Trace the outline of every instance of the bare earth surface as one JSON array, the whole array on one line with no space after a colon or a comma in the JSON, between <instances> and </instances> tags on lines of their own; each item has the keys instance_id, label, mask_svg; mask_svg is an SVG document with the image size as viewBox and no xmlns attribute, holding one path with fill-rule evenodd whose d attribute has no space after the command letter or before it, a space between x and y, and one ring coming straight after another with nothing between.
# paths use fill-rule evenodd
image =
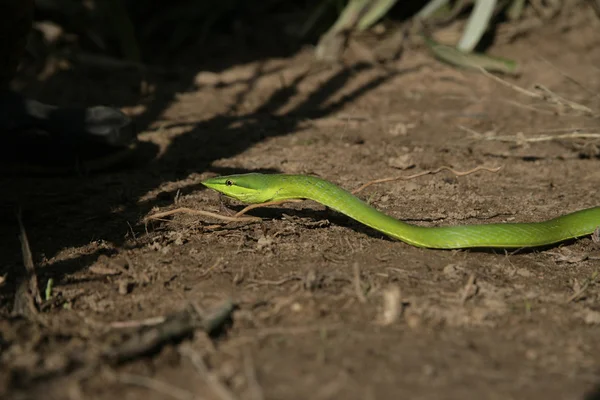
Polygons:
<instances>
[{"instance_id":1,"label":"bare earth surface","mask_svg":"<svg viewBox=\"0 0 600 400\"><path fill-rule=\"evenodd\" d=\"M600 204L599 140L578 134L600 134L600 120L573 109L526 96L480 73L459 71L434 61L422 51L408 50L399 62L383 66L315 66L309 48L290 58L271 58L208 72L155 77L141 104L139 85L130 83L130 71L61 70L43 83L25 85L23 90L41 99L65 103L112 103L139 117L141 152L128 167L100 173L47 176L2 173L1 264L9 282L22 265L14 207L20 203L42 289L54 278L53 294L36 323L10 316L15 285L0 286L2 295L0 396L4 399L402 399L592 399L600 381L600 246L589 237L558 246L526 252L441 251L420 249L390 239L309 201L251 211L265 219L260 223L225 223L207 217L179 214L145 224L144 218L154 213L184 207L230 215L241 206L201 187L200 181L210 176L255 171L314 174L352 190L373 179L414 174L447 165L462 172L479 166L502 168L496 173L483 171L458 177L449 172L371 186L358 195L384 212L415 224L431 225L540 220ZM492 53L520 60L524 74L506 81L530 90L536 83L569 100L600 113L600 22L589 13L566 30L557 23L509 44L492 47ZM158 318L192 308L209 313L229 299L237 305L228 324L209 338L198 328L194 334L168 334L145 354L98 362L99 353L115 350L122 355L131 344L162 335ZM562 140L527 141L533 137L566 135Z\"/></svg>"}]
</instances>

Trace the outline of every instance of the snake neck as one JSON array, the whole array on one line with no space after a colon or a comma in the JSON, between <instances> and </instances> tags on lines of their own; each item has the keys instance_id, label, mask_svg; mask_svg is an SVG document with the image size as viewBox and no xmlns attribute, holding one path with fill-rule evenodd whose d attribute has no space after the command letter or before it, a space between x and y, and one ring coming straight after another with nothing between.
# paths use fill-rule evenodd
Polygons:
<instances>
[{"instance_id":1,"label":"snake neck","mask_svg":"<svg viewBox=\"0 0 600 400\"><path fill-rule=\"evenodd\" d=\"M416 246L423 247L424 243L414 239L423 228L408 224L381 212L347 191L325 180L310 176L294 175L283 178L294 185L285 185L291 191L285 194L295 198L301 198L315 201L389 236Z\"/></svg>"}]
</instances>

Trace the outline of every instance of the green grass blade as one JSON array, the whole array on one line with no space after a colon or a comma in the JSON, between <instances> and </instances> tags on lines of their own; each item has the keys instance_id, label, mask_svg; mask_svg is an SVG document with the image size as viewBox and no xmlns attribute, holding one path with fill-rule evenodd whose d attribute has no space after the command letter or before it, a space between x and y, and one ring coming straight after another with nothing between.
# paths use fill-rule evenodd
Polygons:
<instances>
[{"instance_id":1,"label":"green grass blade","mask_svg":"<svg viewBox=\"0 0 600 400\"><path fill-rule=\"evenodd\" d=\"M513 0L508 7L506 11L506 14L509 20L514 21L520 19L523 13L525 4L525 0Z\"/></svg>"},{"instance_id":2,"label":"green grass blade","mask_svg":"<svg viewBox=\"0 0 600 400\"><path fill-rule=\"evenodd\" d=\"M371 26L387 13L394 5L398 0L373 0L370 5L367 9L366 13L361 17L358 23L357 29L360 31L367 29Z\"/></svg>"},{"instance_id":3,"label":"green grass blade","mask_svg":"<svg viewBox=\"0 0 600 400\"><path fill-rule=\"evenodd\" d=\"M448 5L449 0L432 0L424 6L416 15L416 19L426 19L434 14L443 7Z\"/></svg>"},{"instance_id":4,"label":"green grass blade","mask_svg":"<svg viewBox=\"0 0 600 400\"><path fill-rule=\"evenodd\" d=\"M470 52L474 50L483 35L487 29L494 12L497 2L496 0L477 0L468 21L464 32L457 46L458 49L464 52Z\"/></svg>"}]
</instances>

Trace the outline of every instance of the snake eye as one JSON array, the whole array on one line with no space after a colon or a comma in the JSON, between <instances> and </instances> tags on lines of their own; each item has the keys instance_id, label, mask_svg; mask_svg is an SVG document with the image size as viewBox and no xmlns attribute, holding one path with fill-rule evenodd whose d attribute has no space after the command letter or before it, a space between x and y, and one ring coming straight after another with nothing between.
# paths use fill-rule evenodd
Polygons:
<instances>
[{"instance_id":1,"label":"snake eye","mask_svg":"<svg viewBox=\"0 0 600 400\"><path fill-rule=\"evenodd\" d=\"M233 181L229 180L225 180L227 181L225 182L226 186L231 186L233 185Z\"/></svg>"}]
</instances>

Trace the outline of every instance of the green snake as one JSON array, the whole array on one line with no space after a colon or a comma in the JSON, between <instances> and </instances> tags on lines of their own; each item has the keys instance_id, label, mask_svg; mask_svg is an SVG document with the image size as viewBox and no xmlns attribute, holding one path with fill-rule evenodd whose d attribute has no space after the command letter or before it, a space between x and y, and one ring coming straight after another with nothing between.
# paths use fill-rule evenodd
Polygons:
<instances>
[{"instance_id":1,"label":"green snake","mask_svg":"<svg viewBox=\"0 0 600 400\"><path fill-rule=\"evenodd\" d=\"M316 177L300 175L250 173L217 177L205 180L202 184L227 196L245 203L258 204L269 202L303 199L313 200L347 216L388 236L418 247L445 249L472 248L523 248L549 245L591 234L600 226L600 207L589 208L560 216L546 221L527 223L498 223L467 225L426 227L409 224L382 213L357 197L332 183Z\"/></svg>"}]
</instances>

